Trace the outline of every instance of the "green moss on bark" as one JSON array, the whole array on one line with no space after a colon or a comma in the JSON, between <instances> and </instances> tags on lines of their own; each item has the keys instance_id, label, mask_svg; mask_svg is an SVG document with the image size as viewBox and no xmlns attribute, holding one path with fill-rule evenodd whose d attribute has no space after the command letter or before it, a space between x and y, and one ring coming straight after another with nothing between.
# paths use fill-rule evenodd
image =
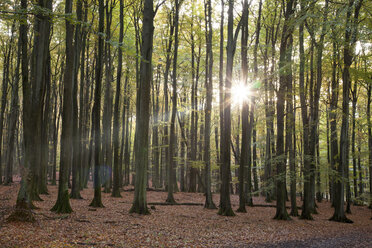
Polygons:
<instances>
[{"instance_id":1,"label":"green moss on bark","mask_svg":"<svg viewBox=\"0 0 372 248\"><path fill-rule=\"evenodd\" d=\"M73 211L70 205L69 198L69 194L67 189L60 194L59 193L57 201L56 203L51 210L52 211L56 213L69 213L73 212Z\"/></svg>"}]
</instances>

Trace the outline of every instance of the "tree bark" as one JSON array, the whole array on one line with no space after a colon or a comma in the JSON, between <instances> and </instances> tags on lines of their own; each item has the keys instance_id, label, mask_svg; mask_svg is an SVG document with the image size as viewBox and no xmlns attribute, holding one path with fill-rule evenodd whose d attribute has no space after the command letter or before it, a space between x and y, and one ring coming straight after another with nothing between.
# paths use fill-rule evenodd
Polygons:
<instances>
[{"instance_id":1,"label":"tree bark","mask_svg":"<svg viewBox=\"0 0 372 248\"><path fill-rule=\"evenodd\" d=\"M359 12L362 4L362 0L349 0L346 16L345 36L344 57L343 80L343 96L342 111L343 109L342 122L340 136L340 148L338 170L338 175L340 178L335 185L335 210L333 215L330 220L340 222L352 223L352 221L346 217L344 210L344 185L343 181L345 177L345 170L348 170L348 146L349 106L350 76L350 68L354 56L353 52L357 37L357 31ZM354 15L352 19L352 11L354 8Z\"/></svg>"},{"instance_id":2,"label":"tree bark","mask_svg":"<svg viewBox=\"0 0 372 248\"><path fill-rule=\"evenodd\" d=\"M242 142L240 158L239 165L239 172L238 176L239 182L239 207L236 212L241 212L245 213L246 211L245 204L249 200L245 198L251 198L247 195L251 193L248 189L246 193L246 191L249 187L250 181L247 173L250 167L248 159L250 149L247 147L250 146L250 137L249 133L250 129L249 124L249 111L248 98L243 103L241 116L242 120ZM241 59L242 79L242 83L247 87L248 61L247 55L248 47L248 18L249 10L248 1L246 0L243 3L242 23L241 42L242 49L241 50ZM245 183L245 178L248 178L248 179Z\"/></svg>"},{"instance_id":3,"label":"tree bark","mask_svg":"<svg viewBox=\"0 0 372 248\"><path fill-rule=\"evenodd\" d=\"M94 136L94 193L94 197L89 206L96 207L105 207L102 203L101 196L101 179L100 175L101 169L101 135L100 124L101 116L100 118L101 106L101 96L102 74L103 61L104 45L104 41L102 35L98 35L98 48L96 61L95 78L95 83L94 102L92 114L92 130L94 130L93 136ZM105 16L104 11L104 0L99 0L99 21L98 30L99 34L103 34L104 30L104 20Z\"/></svg>"},{"instance_id":4,"label":"tree bark","mask_svg":"<svg viewBox=\"0 0 372 248\"><path fill-rule=\"evenodd\" d=\"M10 185L13 181L13 168L15 153L15 140L17 139L16 135L17 123L19 111L19 104L18 106L19 98L19 86L20 74L21 52L22 54L21 47L21 41L19 38L18 44L17 59L15 73L15 77L12 86L12 91L10 111L9 118L9 125L8 130L9 128L8 141L8 147L6 161L5 179L4 182L5 185ZM0 185L1 183L1 171L0 173ZM0 172L1 170L1 159L0 160ZM5 94L4 90L2 94ZM1 136L0 139L1 142ZM1 151L0 156L1 157Z\"/></svg>"},{"instance_id":5,"label":"tree bark","mask_svg":"<svg viewBox=\"0 0 372 248\"><path fill-rule=\"evenodd\" d=\"M83 117L80 115L79 117L78 106L78 75L81 52L81 45L82 41L81 30L81 24L77 23L75 30L74 55L74 72L73 79L74 77L73 98L73 138L73 148L72 171L72 179L71 192L70 197L73 199L82 199L80 192L80 185L81 163L81 159L82 153L80 144L82 130L79 128L78 119ZM76 5L77 11L77 20L81 22L82 20L82 0L78 0ZM80 87L84 87L81 84ZM80 110L82 107L80 104ZM79 75L82 77L82 74Z\"/></svg>"},{"instance_id":6,"label":"tree bark","mask_svg":"<svg viewBox=\"0 0 372 248\"><path fill-rule=\"evenodd\" d=\"M358 196L358 190L357 183L358 185L357 178L357 159L355 147L356 147L355 136L356 113L356 107L358 98L357 89L357 84L355 81L354 84L352 92L352 137L351 144L352 154L353 174L353 180L354 196L355 200Z\"/></svg>"},{"instance_id":7,"label":"tree bark","mask_svg":"<svg viewBox=\"0 0 372 248\"><path fill-rule=\"evenodd\" d=\"M234 37L233 28L233 18L234 0L229 0L228 17L228 34L227 49L226 78L225 82L224 99L223 97L224 104L223 129L222 142L223 144L221 152L222 157L221 158L222 162L221 167L221 181L220 200L220 204L218 214L226 216L233 216L235 215L231 207L230 194L229 188L231 177L230 179L231 168L230 170L231 156L230 140L231 132L231 88L232 78L233 62L236 45L236 40L240 27L239 23Z\"/></svg>"},{"instance_id":8,"label":"tree bark","mask_svg":"<svg viewBox=\"0 0 372 248\"><path fill-rule=\"evenodd\" d=\"M8 218L8 221L25 221L34 222L35 219L31 211L32 204L31 197L31 190L30 186L31 182L31 179L29 171L31 167L28 159L30 154L25 152L25 162L21 169L21 186L18 192L16 206L14 210ZM29 120L28 115L26 115L30 109L29 103L30 99L28 96L30 92L29 78L28 69L28 57L27 50L28 52L27 41L27 14L20 14L21 19L19 31L19 49L21 49L21 62L22 78L23 102L23 123ZM27 0L21 0L20 5L21 8L25 13L27 9ZM24 130L23 135L29 139L25 132L29 132L29 125L23 125ZM26 146L26 139L24 139Z\"/></svg>"},{"instance_id":9,"label":"tree bark","mask_svg":"<svg viewBox=\"0 0 372 248\"><path fill-rule=\"evenodd\" d=\"M74 75L74 56L73 41L74 27L70 20L66 19L65 26L66 24L66 65L64 74L63 93L62 125L61 144L61 155L59 177L58 197L57 201L51 210L57 213L71 213L72 211L69 200L68 183L69 178L68 177L72 163L73 151L73 106L69 103L73 102ZM70 15L72 12L72 0L66 0L65 9L65 14Z\"/></svg>"},{"instance_id":10,"label":"tree bark","mask_svg":"<svg viewBox=\"0 0 372 248\"><path fill-rule=\"evenodd\" d=\"M277 140L276 163L277 171L276 188L277 194L276 213L273 219L286 220L290 219L285 206L286 200L286 168L284 148L284 109L286 90L289 83L291 83L292 77L292 72L289 57L290 59L292 50L290 41L293 31L293 24L292 24L296 3L294 0L287 0L286 2L284 14L285 18L282 34L280 47L279 70L279 89L277 93Z\"/></svg>"},{"instance_id":11,"label":"tree bark","mask_svg":"<svg viewBox=\"0 0 372 248\"><path fill-rule=\"evenodd\" d=\"M168 194L166 202L174 204L175 202L173 194L174 188L173 190L174 184L173 180L174 172L174 163L175 165L174 156L175 148L176 144L176 140L175 121L177 113L177 67L178 51L179 39L178 35L179 31L179 11L181 2L180 0L176 0L175 5L174 22L173 22L175 29L174 40L175 38L174 45L173 63L172 80L172 86L173 90L172 99L172 111L170 127L170 134L168 152Z\"/></svg>"},{"instance_id":12,"label":"tree bark","mask_svg":"<svg viewBox=\"0 0 372 248\"><path fill-rule=\"evenodd\" d=\"M133 204L130 210L131 213L145 214L149 214L149 211L147 207L146 190L148 155L148 141L150 106L150 95L152 72L152 59L153 39L154 27L153 25L155 13L153 9L153 0L145 0L144 3L143 18L141 56L142 58L140 66L140 82L138 91L140 102L137 102L139 112L137 112L136 134L137 140L134 151L135 153L135 159L136 175L134 199Z\"/></svg>"},{"instance_id":13,"label":"tree bark","mask_svg":"<svg viewBox=\"0 0 372 248\"><path fill-rule=\"evenodd\" d=\"M208 209L216 209L215 205L212 198L211 185L211 170L210 147L211 125L212 104L213 90L213 62L212 39L213 35L212 24L212 7L211 0L208 0L205 4L206 38L207 47L206 54L206 74L205 85L206 93L205 116L204 143L205 180L205 198L206 196L204 207Z\"/></svg>"},{"instance_id":14,"label":"tree bark","mask_svg":"<svg viewBox=\"0 0 372 248\"><path fill-rule=\"evenodd\" d=\"M119 121L120 115L119 109L121 88L122 60L123 51L122 50L122 46L124 35L124 0L120 0L120 17L119 15L120 23L119 40L118 59L118 63L116 83L115 100L114 112L113 129L113 141L114 159L113 182L112 197L121 197L120 190L119 191L120 185L120 178L121 164L119 164L120 160L119 147L119 135L120 125ZM124 131L124 126L123 129Z\"/></svg>"}]
</instances>

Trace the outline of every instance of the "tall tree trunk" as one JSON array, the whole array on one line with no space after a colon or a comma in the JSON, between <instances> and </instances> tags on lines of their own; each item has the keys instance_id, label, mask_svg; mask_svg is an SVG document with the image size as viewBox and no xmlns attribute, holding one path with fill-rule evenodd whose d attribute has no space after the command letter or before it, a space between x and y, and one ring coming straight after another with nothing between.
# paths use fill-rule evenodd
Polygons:
<instances>
[{"instance_id":1,"label":"tall tree trunk","mask_svg":"<svg viewBox=\"0 0 372 248\"><path fill-rule=\"evenodd\" d=\"M222 150L223 146L222 142L223 130L223 123L224 117L223 119L224 105L222 99L224 99L223 82L224 59L224 11L225 13L224 7L225 3L224 0L221 0L221 11L220 32L220 45L219 49L220 54L219 67L219 100L220 98L219 105L219 115L220 135L219 158L218 165L219 163L219 172L217 189L220 189L220 184L222 169Z\"/></svg>"},{"instance_id":2,"label":"tall tree trunk","mask_svg":"<svg viewBox=\"0 0 372 248\"><path fill-rule=\"evenodd\" d=\"M248 98L243 102L242 111L242 143L239 166L239 207L236 212L246 212L245 205L248 199L246 199L246 195L252 193L248 190L245 192L247 188L250 188L250 182L247 171L250 167L248 159L249 155L250 157L248 146L250 146L250 136L248 132L250 131L248 116L249 118L249 113ZM247 85L248 63L247 53L248 49L247 45L248 39L248 18L249 10L248 1L246 0L243 3L242 23L241 42L242 49L241 50L241 57L242 81L244 85ZM244 182L246 177L248 178L247 182ZM245 187L245 184L248 184L248 187Z\"/></svg>"},{"instance_id":3,"label":"tall tree trunk","mask_svg":"<svg viewBox=\"0 0 372 248\"><path fill-rule=\"evenodd\" d=\"M121 88L122 60L123 51L122 50L122 46L124 34L124 0L120 0L120 18L119 16L120 22L119 40L118 59L118 63L116 83L115 102L114 110L113 131L113 141L114 159L113 182L112 197L121 197L120 190L119 191L120 185L120 180L121 162L119 165L120 159L119 148L119 135L120 125L119 121L120 115L119 109ZM124 126L123 129L124 131Z\"/></svg>"},{"instance_id":4,"label":"tall tree trunk","mask_svg":"<svg viewBox=\"0 0 372 248\"><path fill-rule=\"evenodd\" d=\"M137 93L142 101L137 102L139 112L136 114L138 122L136 124L136 134L137 140L134 151L135 155L136 178L135 185L134 200L130 212L134 212L140 214L149 214L149 211L147 207L146 194L147 168L148 160L149 122L150 94L152 74L152 68L151 64L152 60L153 38L154 28L153 24L155 13L153 9L153 0L145 0L144 3L143 18L142 37L141 58L142 56L140 67L140 83Z\"/></svg>"},{"instance_id":5,"label":"tall tree trunk","mask_svg":"<svg viewBox=\"0 0 372 248\"><path fill-rule=\"evenodd\" d=\"M94 136L94 193L94 197L89 206L96 207L105 207L102 203L101 196L101 180L100 176L101 168L101 131L100 124L101 116L100 118L101 106L101 93L103 61L104 45L104 41L102 35L99 35L98 38L98 46L96 66L95 73L95 82L94 103L92 113L92 130L94 130L93 136ZM104 11L104 0L99 0L99 19L98 32L101 34L104 32L104 20L105 16Z\"/></svg>"},{"instance_id":6,"label":"tall tree trunk","mask_svg":"<svg viewBox=\"0 0 372 248\"><path fill-rule=\"evenodd\" d=\"M113 82L112 70L111 47L109 42L106 42L105 43L105 84L104 107L102 125L102 146L104 161L104 166L102 171L104 180L103 182L104 188L104 193L110 193L112 184L112 108L113 110L112 102L113 104L112 95L112 80ZM106 40L109 41L111 38L111 29L110 31L112 20L112 11L114 7L113 2L109 0L106 0L105 8L106 12Z\"/></svg>"},{"instance_id":7,"label":"tall tree trunk","mask_svg":"<svg viewBox=\"0 0 372 248\"><path fill-rule=\"evenodd\" d=\"M61 153L59 177L58 197L56 203L51 210L57 213L71 213L72 211L69 200L68 181L69 170L72 164L73 150L73 106L69 104L73 102L74 76L74 54L73 41L74 27L70 20L66 20L65 24L66 26L66 65L64 74L63 95L62 123L61 146ZM66 0L65 9L65 13L68 15L72 13L72 7L73 5L71 0Z\"/></svg>"},{"instance_id":8,"label":"tall tree trunk","mask_svg":"<svg viewBox=\"0 0 372 248\"><path fill-rule=\"evenodd\" d=\"M231 159L231 150L230 146L231 128L231 91L232 77L234 54L235 52L237 35L240 29L240 23L234 36L234 32L233 28L234 22L233 14L234 4L234 0L229 0L228 17L228 31L227 52L226 75L224 95L223 102L224 100L223 129L222 142L223 144L221 152L222 157L221 158L222 162L221 167L221 181L220 200L220 204L218 214L226 216L233 216L235 215L231 207L230 192L229 188L231 177L230 179L231 171L230 167Z\"/></svg>"},{"instance_id":9,"label":"tall tree trunk","mask_svg":"<svg viewBox=\"0 0 372 248\"><path fill-rule=\"evenodd\" d=\"M345 170L348 170L348 144L349 136L348 138L349 115L349 105L350 77L350 67L352 63L354 55L353 52L357 37L358 28L357 30L359 13L362 4L362 0L349 0L346 17L345 36L344 56L343 81L343 96L342 111L343 109L342 122L340 136L340 149L338 169L338 175L340 178L335 185L335 211L330 220L341 222L352 223L352 221L347 218L344 211L344 185L343 180L345 177ZM352 11L354 8L354 15L352 20Z\"/></svg>"},{"instance_id":10,"label":"tall tree trunk","mask_svg":"<svg viewBox=\"0 0 372 248\"><path fill-rule=\"evenodd\" d=\"M196 176L197 170L193 164L196 160L197 144L197 135L198 131L197 125L198 121L197 104L197 91L198 87L197 86L198 82L196 78L196 74L195 61L196 54L195 53L195 49L194 26L194 5L192 11L191 30L191 70L192 78L191 101L191 106L192 110L191 115L191 128L190 132L191 134L190 141L191 145L190 150L190 160L191 162L189 166L190 169L189 174L189 185L188 192L196 192Z\"/></svg>"},{"instance_id":11,"label":"tall tree trunk","mask_svg":"<svg viewBox=\"0 0 372 248\"><path fill-rule=\"evenodd\" d=\"M179 9L181 4L180 0L175 0L175 4L174 22L175 30L174 40L175 38L174 47L173 61L172 82L173 91L172 98L172 111L170 127L170 134L168 152L168 194L166 202L174 204L175 202L173 195L173 187L174 187L173 183L174 163L175 163L174 158L174 153L175 149L176 141L175 121L177 113L177 67L178 51L179 39L178 35L179 31Z\"/></svg>"},{"instance_id":12,"label":"tall tree trunk","mask_svg":"<svg viewBox=\"0 0 372 248\"><path fill-rule=\"evenodd\" d=\"M18 192L16 206L14 210L8 218L7 221L23 221L34 222L35 219L31 211L32 204L31 197L30 186L31 182L31 178L29 173L29 169L31 168L30 162L28 159L30 154L26 152L25 155L25 162L21 170L21 186ZM30 109L30 100L29 96L30 90L28 70L28 57L27 50L28 52L27 41L27 14L21 14L20 16L22 21L19 28L19 49L21 49L21 65L22 73L23 107L23 123L27 123L29 119L29 115L26 115ZM24 131L23 133L28 142L24 139L26 145L30 145L29 136L24 132L30 132L29 125L23 125ZM22 13L26 13L27 7L27 0L21 0L20 5Z\"/></svg>"},{"instance_id":13,"label":"tall tree trunk","mask_svg":"<svg viewBox=\"0 0 372 248\"><path fill-rule=\"evenodd\" d=\"M355 81L354 84L352 92L352 138L351 145L352 153L353 173L353 180L354 196L355 200L358 196L357 177L357 156L355 148L356 147L355 136L356 113L356 107L358 98L357 89L357 84Z\"/></svg>"},{"instance_id":14,"label":"tall tree trunk","mask_svg":"<svg viewBox=\"0 0 372 248\"><path fill-rule=\"evenodd\" d=\"M166 62L164 76L164 84L163 88L164 94L164 121L165 123L163 133L163 145L167 146L163 149L165 162L166 167L167 167L169 158L168 156L169 154L169 139L168 135L169 129L168 124L169 126L169 105L168 88L169 72L171 64L171 54L173 41L174 25L171 15L169 17L169 36L167 45L166 58ZM167 179L165 179L166 183L166 188L167 186ZM165 170L167 174L167 169Z\"/></svg>"},{"instance_id":15,"label":"tall tree trunk","mask_svg":"<svg viewBox=\"0 0 372 248\"><path fill-rule=\"evenodd\" d=\"M34 41L30 67L31 71L30 85L23 96L25 97L28 105L26 111L23 112L27 120L23 123L29 123L29 125L25 131L25 152L29 154L28 159L31 167L29 167L31 175L31 200L42 200L39 196L40 168L41 164L42 132L42 119L44 106L45 80L47 61L49 46L50 27L51 23L50 16L45 14L44 12L41 12L36 15L34 29ZM48 8L51 12L52 6L52 1L39 0L37 5L41 8Z\"/></svg>"},{"instance_id":16,"label":"tall tree trunk","mask_svg":"<svg viewBox=\"0 0 372 248\"><path fill-rule=\"evenodd\" d=\"M286 209L286 168L284 148L284 109L286 90L289 83L291 83L292 77L292 72L289 58L291 57L292 48L290 40L293 32L293 23L292 25L296 2L293 0L287 0L286 2L284 14L285 18L282 34L280 48L279 71L279 89L277 93L277 144L276 159L277 175L276 183L277 187L276 189L277 193L276 212L274 219L285 220L290 219Z\"/></svg>"},{"instance_id":17,"label":"tall tree trunk","mask_svg":"<svg viewBox=\"0 0 372 248\"><path fill-rule=\"evenodd\" d=\"M266 127L265 152L264 179L264 184L265 182L264 191L265 201L267 202L271 202L271 191L270 187L271 165L271 128L270 130L271 124L271 118L272 120L271 114L270 116L271 110L269 104L270 100L269 99L269 82L268 77L264 77L264 88L265 94L264 92L265 113L265 117L266 123L265 121ZM266 32L266 37L264 55L264 71L268 70L268 57L269 35L269 30L267 27Z\"/></svg>"},{"instance_id":18,"label":"tall tree trunk","mask_svg":"<svg viewBox=\"0 0 372 248\"><path fill-rule=\"evenodd\" d=\"M371 111L371 104L372 100L371 98L372 86L370 83L367 90L367 98L368 96L367 105L367 113L368 133L368 142L369 156L368 160L369 164L369 176L370 194L370 198L369 207L371 210L372 206L372 130ZM359 162L360 164L360 160L359 158Z\"/></svg>"},{"instance_id":19,"label":"tall tree trunk","mask_svg":"<svg viewBox=\"0 0 372 248\"><path fill-rule=\"evenodd\" d=\"M252 96L252 105L251 110L252 108L250 115L251 115L251 119L250 123L252 131L252 139L253 137L252 144L252 165L254 182L253 183L254 187L254 191L258 192L257 170L256 168L257 164L257 159L256 130L256 122L254 113L255 111L255 106L256 100L255 96ZM261 28L261 22L262 4L262 0L260 0L259 5L258 13L258 17L256 27L256 36L254 49L253 53L254 53L253 57L254 63L254 78L255 80L259 80L260 76L258 76L258 72L257 53L259 45ZM253 197L250 197L249 204L253 205L252 198ZM251 168L248 168L248 175L252 174L251 173Z\"/></svg>"},{"instance_id":20,"label":"tall tree trunk","mask_svg":"<svg viewBox=\"0 0 372 248\"><path fill-rule=\"evenodd\" d=\"M286 98L287 104L286 129L286 147L288 147L288 155L289 159L288 159L290 171L290 191L291 205L291 209L290 216L298 216L298 213L296 201L296 173L295 150L295 141L294 137L295 131L294 129L295 125L295 116L293 104L294 94L292 83L292 78L287 83L287 94ZM290 64L292 61L291 57L292 55L293 37L290 35L289 39L287 60Z\"/></svg>"},{"instance_id":21,"label":"tall tree trunk","mask_svg":"<svg viewBox=\"0 0 372 248\"><path fill-rule=\"evenodd\" d=\"M16 23L12 24L11 32L11 36L8 41L9 42L5 47L3 66L3 72L2 89L1 87L2 93L1 101L0 118L0 185L3 181L2 172L2 155L3 135L4 125L5 121L4 120L6 107L7 105L8 85L10 69L10 62L11 56L12 46L14 35L14 30L15 24Z\"/></svg>"},{"instance_id":22,"label":"tall tree trunk","mask_svg":"<svg viewBox=\"0 0 372 248\"><path fill-rule=\"evenodd\" d=\"M82 130L79 128L78 119L83 117L78 115L78 75L81 52L81 45L82 41L81 30L81 25L77 23L75 31L74 54L74 73L73 77L74 82L73 93L73 142L72 174L72 179L71 192L70 197L73 199L82 199L80 192L80 184L81 162L81 158L82 154L81 147L79 143L81 139L81 134ZM82 22L82 0L78 0L76 6L77 17L78 21ZM84 87L81 84L80 87ZM80 104L80 110L82 107ZM79 76L82 77L82 74Z\"/></svg>"},{"instance_id":23,"label":"tall tree trunk","mask_svg":"<svg viewBox=\"0 0 372 248\"><path fill-rule=\"evenodd\" d=\"M211 168L210 149L211 123L212 107L213 85L213 67L212 38L213 34L212 25L212 11L211 0L208 0L205 4L206 38L207 47L206 54L206 74L205 85L206 93L205 116L204 143L205 180L205 198L206 196L204 207L208 209L216 209L215 205L212 198L211 185Z\"/></svg>"},{"instance_id":24,"label":"tall tree trunk","mask_svg":"<svg viewBox=\"0 0 372 248\"><path fill-rule=\"evenodd\" d=\"M85 28L82 26L81 31L82 35L80 71L80 79L79 112L79 116L80 116L78 125L79 135L79 149L80 153L79 158L80 173L79 186L80 190L84 188L88 165L88 160L87 156L88 154L87 148L89 137L89 114L90 104L88 103L89 95L86 96L86 92L89 94L89 84L88 86L89 78L89 71L86 72L88 64L85 60L88 56L86 56L86 51L89 55L89 37ZM84 1L84 22L87 23L88 7L88 3Z\"/></svg>"},{"instance_id":25,"label":"tall tree trunk","mask_svg":"<svg viewBox=\"0 0 372 248\"><path fill-rule=\"evenodd\" d=\"M309 122L307 101L306 97L305 78L305 63L304 40L304 22L301 22L299 28L299 43L300 65L299 77L300 91L300 95L301 111L303 126L302 134L303 160L303 176L304 180L303 189L304 194L303 197L303 203L301 215L301 219L308 219L312 220L313 218L311 215L312 212L311 207L311 201L313 201L313 196L311 195L310 174L310 167L311 167L309 158L310 154L309 141ZM304 11L304 7L301 1L301 11ZM304 15L307 13L303 13Z\"/></svg>"},{"instance_id":26,"label":"tall tree trunk","mask_svg":"<svg viewBox=\"0 0 372 248\"><path fill-rule=\"evenodd\" d=\"M312 76L313 71L310 67L311 78L310 93L310 117L309 124L310 134L309 143L310 165L310 204L311 212L317 213L315 206L315 174L317 173L316 164L316 151L318 131L319 113L319 104L320 94L322 79L322 59L324 38L327 30L328 0L326 0L325 3L322 22L322 27L320 37L320 39L317 43L315 40L315 35L313 31L308 25L306 27L310 34L312 40L312 44L316 45L316 84L313 88L313 74ZM312 57L311 59L311 68L312 66Z\"/></svg>"},{"instance_id":27,"label":"tall tree trunk","mask_svg":"<svg viewBox=\"0 0 372 248\"><path fill-rule=\"evenodd\" d=\"M15 73L15 77L12 86L12 91L10 111L9 118L9 124L8 131L9 129L8 140L8 146L6 162L5 178L4 183L6 185L10 185L13 181L13 169L14 159L16 154L15 145L15 141L17 138L16 134L17 124L19 109L18 100L19 102L19 86L20 74L21 52L22 54L21 47L21 41L19 38L18 44L17 59ZM0 160L0 172L1 170L1 159ZM0 173L0 184L1 182L1 171ZM5 94L4 90L2 94ZM0 139L1 142L1 136ZM1 151L0 156L1 157Z\"/></svg>"},{"instance_id":28,"label":"tall tree trunk","mask_svg":"<svg viewBox=\"0 0 372 248\"><path fill-rule=\"evenodd\" d=\"M44 104L42 116L41 139L41 154L39 170L40 179L38 185L38 190L40 194L48 194L47 183L47 175L49 152L49 143L48 139L49 129L49 123L50 119L49 115L50 109L50 103L51 99L50 95L51 89L50 91L51 77L51 58L49 48L47 51L47 58L45 70L44 83L45 90L43 94Z\"/></svg>"},{"instance_id":29,"label":"tall tree trunk","mask_svg":"<svg viewBox=\"0 0 372 248\"><path fill-rule=\"evenodd\" d=\"M359 180L359 186L358 184L359 190L359 195L362 195L364 192L363 175L363 173L361 163L361 139L359 136L358 141L358 164ZM358 127L358 132L360 132L360 127Z\"/></svg>"},{"instance_id":30,"label":"tall tree trunk","mask_svg":"<svg viewBox=\"0 0 372 248\"><path fill-rule=\"evenodd\" d=\"M338 148L337 125L337 115L339 88L338 76L337 70L338 50L336 42L335 32L332 27L333 44L332 65L332 75L331 88L330 111L329 115L330 123L330 162L331 170L332 174L330 182L331 186L331 190L330 195L333 208L334 207L335 197L335 178L333 175L336 168L338 152Z\"/></svg>"}]
</instances>

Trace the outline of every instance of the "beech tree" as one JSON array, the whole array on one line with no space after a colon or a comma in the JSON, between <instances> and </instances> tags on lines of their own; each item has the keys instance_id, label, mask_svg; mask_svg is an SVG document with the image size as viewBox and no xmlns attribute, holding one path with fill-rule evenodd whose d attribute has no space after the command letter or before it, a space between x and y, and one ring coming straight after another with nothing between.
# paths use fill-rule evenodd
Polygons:
<instances>
[{"instance_id":1,"label":"beech tree","mask_svg":"<svg viewBox=\"0 0 372 248\"><path fill-rule=\"evenodd\" d=\"M153 4L153 0L145 0L144 3L143 15L144 17L142 31L141 61L140 66L140 78L139 87L137 93L140 96L136 98L141 100L137 109L137 114L136 133L137 141L134 148L136 173L135 194L134 200L130 212L142 214L149 214L146 197L148 153L149 130L150 100L150 95L152 72L152 62L153 39L154 27L153 25L155 13Z\"/></svg>"},{"instance_id":2,"label":"beech tree","mask_svg":"<svg viewBox=\"0 0 372 248\"><path fill-rule=\"evenodd\" d=\"M0 90L0 182L7 188L18 184L18 175L22 178L16 206L9 220L35 220L32 214L33 202L49 198L58 182L58 197L52 210L58 213L71 213L75 200L88 197L91 207L103 207L102 198L109 205L117 200L106 197L108 193L113 197L135 193L130 213L149 214L152 208L147 207L147 191L161 191L165 198L148 205L204 205L199 202L182 202L181 192L204 193L206 209L219 208L218 215L235 216L230 195L236 194L239 198L238 212L245 213L262 200L275 203L264 206L275 207L275 219L284 220L297 217L310 220L328 204L336 209L331 220L349 223L357 210L371 204L372 143L371 132L371 93L370 6L363 0L333 1L301 1L290 0L242 1L134 0L16 1L9 0L0 4ZM220 198L218 207L213 200L217 193Z\"/></svg>"}]
</instances>

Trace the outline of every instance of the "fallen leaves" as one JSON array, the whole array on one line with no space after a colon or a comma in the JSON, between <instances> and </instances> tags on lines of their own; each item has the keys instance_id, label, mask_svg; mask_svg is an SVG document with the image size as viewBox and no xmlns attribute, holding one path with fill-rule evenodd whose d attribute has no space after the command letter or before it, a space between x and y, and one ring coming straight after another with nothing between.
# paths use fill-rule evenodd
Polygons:
<instances>
[{"instance_id":1,"label":"fallen leaves","mask_svg":"<svg viewBox=\"0 0 372 248\"><path fill-rule=\"evenodd\" d=\"M70 200L74 212L69 215L59 215L49 211L56 201L57 193L57 186L48 186L50 195L42 195L43 201L34 203L39 209L35 211L36 223L3 223L4 220L14 206L19 185L15 184L11 186L0 186L0 217L0 247L222 247L247 247L262 247L273 245L280 247L295 247L301 244L324 244L328 242L336 242L335 246L346 244L353 248L351 240L356 239L353 246L362 247L372 247L372 223L370 219L371 213L366 207L352 206L353 215L348 216L355 222L351 224L338 223L327 221L333 212L328 202L318 203L319 214L314 216L314 221L301 220L294 217L292 221L278 221L272 219L275 213L275 208L269 207L247 207L247 213L239 213L234 217L225 217L217 215L217 211L204 209L203 206L183 205L170 206L166 205L157 205L155 209L151 209L151 215L144 216L128 213L133 197L133 192L128 188L122 192L123 198L113 198L108 194L102 194L102 201L106 208L92 208L88 206L93 197L93 189L85 189L81 194L84 199L80 200ZM204 203L204 196L200 193L175 193L178 201L184 203ZM165 202L167 192L150 191L148 195L148 202ZM232 195L232 204L234 209L238 209L238 196ZM254 198L254 204L267 205L262 198ZM218 205L218 195L214 195L214 202Z\"/></svg>"}]
</instances>

